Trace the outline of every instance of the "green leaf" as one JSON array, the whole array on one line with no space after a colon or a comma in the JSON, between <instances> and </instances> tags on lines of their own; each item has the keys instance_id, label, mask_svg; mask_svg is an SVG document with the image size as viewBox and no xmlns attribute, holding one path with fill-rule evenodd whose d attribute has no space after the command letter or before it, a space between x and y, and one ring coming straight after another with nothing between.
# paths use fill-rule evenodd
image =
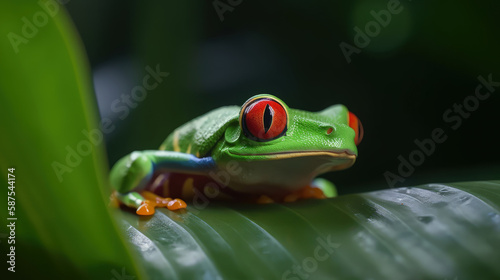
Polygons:
<instances>
[{"instance_id":1,"label":"green leaf","mask_svg":"<svg viewBox=\"0 0 500 280\"><path fill-rule=\"evenodd\" d=\"M106 205L107 167L104 155L103 138L98 129L97 115L89 77L89 71L82 47L64 8L55 1L3 1L0 5L0 33L2 37L0 41L0 130L2 134L0 141L0 172L2 181L7 182L7 168L15 167L15 215L10 217L15 217L15 244L6 243L7 239L1 239L2 273L7 272L6 255L15 245L16 273L8 276L45 276L53 279L72 278L113 279L115 273L121 274L124 268L130 276L137 273L130 255ZM0 217L2 224L6 223L7 207L3 202ZM0 191L0 201L7 201L7 188ZM4 238L11 232L3 225L0 232ZM87 139L86 131L93 135L93 140Z\"/></svg>"},{"instance_id":2,"label":"green leaf","mask_svg":"<svg viewBox=\"0 0 500 280\"><path fill-rule=\"evenodd\" d=\"M149 276L154 279L253 279L499 279L500 272L500 181L447 184L432 184L409 188L392 189L361 194L349 195L323 200L314 200L285 204L257 205L211 203L202 207L194 207L201 202L192 203L186 211L174 212L159 208L152 218L139 217L133 213L123 212L122 222L131 241L142 256L141 261Z\"/></svg>"}]
</instances>

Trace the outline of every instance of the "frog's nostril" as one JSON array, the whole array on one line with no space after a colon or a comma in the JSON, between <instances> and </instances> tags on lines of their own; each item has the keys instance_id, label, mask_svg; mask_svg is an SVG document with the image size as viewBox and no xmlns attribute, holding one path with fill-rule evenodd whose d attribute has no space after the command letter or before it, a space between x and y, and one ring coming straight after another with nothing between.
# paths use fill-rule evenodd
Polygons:
<instances>
[{"instance_id":1,"label":"frog's nostril","mask_svg":"<svg viewBox=\"0 0 500 280\"><path fill-rule=\"evenodd\" d=\"M331 127L329 127L326 133L328 135L329 135L333 132L333 128Z\"/></svg>"}]
</instances>

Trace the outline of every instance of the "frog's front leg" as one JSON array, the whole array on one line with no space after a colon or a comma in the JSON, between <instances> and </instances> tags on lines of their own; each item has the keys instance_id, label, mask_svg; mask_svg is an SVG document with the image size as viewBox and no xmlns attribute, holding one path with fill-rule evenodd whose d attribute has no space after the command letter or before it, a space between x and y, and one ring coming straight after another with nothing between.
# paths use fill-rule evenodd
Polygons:
<instances>
[{"instance_id":1,"label":"frog's front leg","mask_svg":"<svg viewBox=\"0 0 500 280\"><path fill-rule=\"evenodd\" d=\"M149 192L144 192L144 189L156 170L161 170L165 172L175 172L191 174L205 174L215 168L215 164L211 157L202 158L198 158L190 154L170 151L166 151L148 150L149 151L137 151L130 154L119 160L113 167L110 174L110 179L112 187L117 191L116 196L119 201L127 206L137 209L137 214L144 215L152 215L156 206L162 207L165 206L172 210L186 207L186 203L179 199L161 198Z\"/></svg>"}]
</instances>

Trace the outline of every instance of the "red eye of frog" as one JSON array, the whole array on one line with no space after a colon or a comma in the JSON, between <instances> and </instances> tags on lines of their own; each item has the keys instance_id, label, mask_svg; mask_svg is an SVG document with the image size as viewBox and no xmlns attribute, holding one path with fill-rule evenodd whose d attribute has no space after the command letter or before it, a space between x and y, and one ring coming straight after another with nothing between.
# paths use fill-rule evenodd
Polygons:
<instances>
[{"instance_id":1,"label":"red eye of frog","mask_svg":"<svg viewBox=\"0 0 500 280\"><path fill-rule=\"evenodd\" d=\"M283 105L278 101L269 97L264 97L247 101L247 103L243 105L240 115L240 119L241 127L246 137L252 140L260 142L264 142L273 140L285 135L287 128L287 112Z\"/></svg>"},{"instance_id":2,"label":"red eye of frog","mask_svg":"<svg viewBox=\"0 0 500 280\"><path fill-rule=\"evenodd\" d=\"M358 145L359 145L362 140L364 132L363 129L363 127L360 121L356 115L354 113L350 112L349 113L349 125L355 132L355 139L354 139L356 147Z\"/></svg>"}]
</instances>

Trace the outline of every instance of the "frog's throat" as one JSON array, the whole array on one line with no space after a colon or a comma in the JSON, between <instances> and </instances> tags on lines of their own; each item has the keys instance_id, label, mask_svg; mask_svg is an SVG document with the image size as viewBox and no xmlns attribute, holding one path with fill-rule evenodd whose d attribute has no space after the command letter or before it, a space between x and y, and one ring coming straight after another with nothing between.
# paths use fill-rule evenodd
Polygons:
<instances>
[{"instance_id":1,"label":"frog's throat","mask_svg":"<svg viewBox=\"0 0 500 280\"><path fill-rule=\"evenodd\" d=\"M254 157L258 157L260 158L265 157L266 159L273 160L302 157L313 156L327 156L335 158L350 160L354 161L357 155L350 153L346 150L342 151L307 151L285 152L269 153L253 154L237 153L231 152L232 155L244 157L249 158Z\"/></svg>"}]
</instances>

